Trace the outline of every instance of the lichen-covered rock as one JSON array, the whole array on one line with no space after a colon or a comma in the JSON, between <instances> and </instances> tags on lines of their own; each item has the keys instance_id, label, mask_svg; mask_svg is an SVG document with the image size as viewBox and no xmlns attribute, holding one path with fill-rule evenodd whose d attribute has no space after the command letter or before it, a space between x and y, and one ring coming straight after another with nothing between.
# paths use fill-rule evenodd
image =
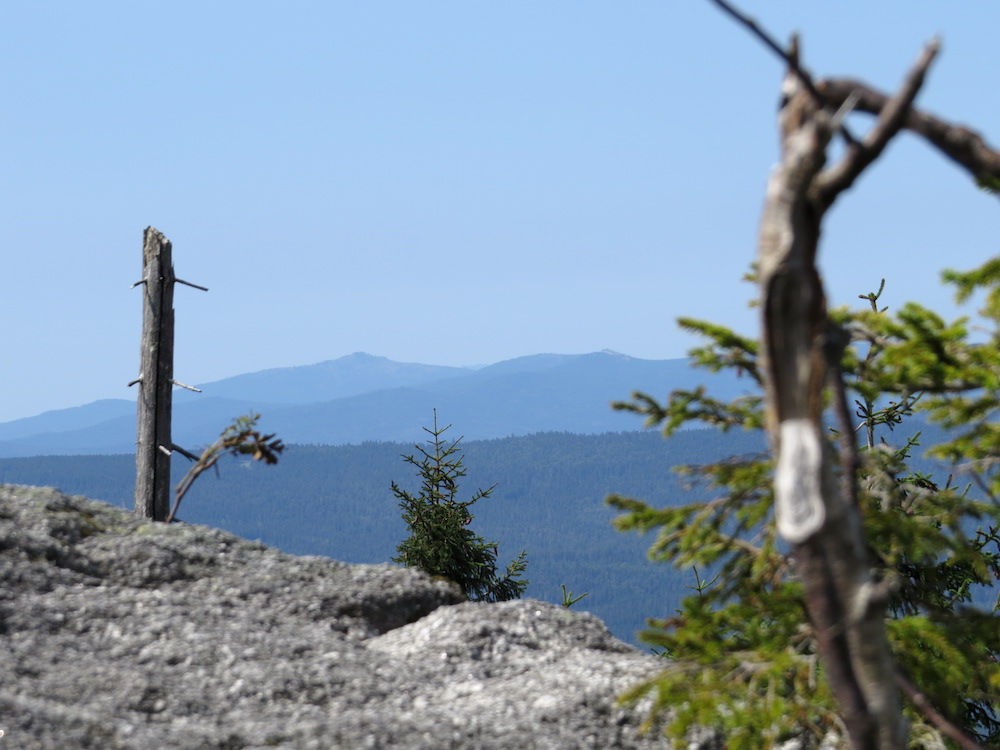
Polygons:
<instances>
[{"instance_id":1,"label":"lichen-covered rock","mask_svg":"<svg viewBox=\"0 0 1000 750\"><path fill-rule=\"evenodd\" d=\"M151 524L108 505L46 489L0 485L0 726L2 748L434 748L661 748L658 737L638 735L636 715L615 706L616 694L658 669L660 661L612 638L597 618L532 600L489 605L464 602L456 588L415 571L388 566L350 565L318 557L294 557L204 526Z\"/></svg>"}]
</instances>

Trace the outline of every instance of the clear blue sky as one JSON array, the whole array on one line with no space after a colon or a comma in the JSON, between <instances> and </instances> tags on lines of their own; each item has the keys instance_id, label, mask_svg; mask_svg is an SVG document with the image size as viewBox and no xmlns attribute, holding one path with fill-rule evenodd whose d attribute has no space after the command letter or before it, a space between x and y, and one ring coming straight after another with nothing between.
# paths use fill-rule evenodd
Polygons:
<instances>
[{"instance_id":1,"label":"clear blue sky","mask_svg":"<svg viewBox=\"0 0 1000 750\"><path fill-rule=\"evenodd\" d=\"M192 384L266 368L314 363L360 350L402 361L471 366L541 352L580 353L609 348L642 358L679 358L696 342L673 325L679 314L715 319L752 332L756 319L744 306L753 289L738 280L752 258L765 179L776 156L775 112L782 67L761 45L705 0L503 2L376 0L369 2L90 2L7 0L0 8L3 163L0 185L0 245L2 252L0 422L108 397L129 398L138 367L140 315L141 236L154 224L173 241L177 276L212 289L176 288L176 377ZM997 200L976 192L959 170L908 135L842 201L828 221L822 253L832 302L845 303L887 277L889 305L911 297L943 309L951 297L937 282L941 267L970 267L997 253ZM1000 140L995 34L1000 25L1000 3L742 1L742 6L783 39L795 28L803 34L806 64L818 75L855 75L883 88L895 87L927 38L939 32L945 46L919 104Z\"/></svg>"}]
</instances>

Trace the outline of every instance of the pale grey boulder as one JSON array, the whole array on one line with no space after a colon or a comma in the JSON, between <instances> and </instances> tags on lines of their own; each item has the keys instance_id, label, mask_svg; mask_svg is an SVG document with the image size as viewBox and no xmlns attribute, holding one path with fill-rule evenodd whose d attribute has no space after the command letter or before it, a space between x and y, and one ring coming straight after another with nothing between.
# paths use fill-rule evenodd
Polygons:
<instances>
[{"instance_id":1,"label":"pale grey boulder","mask_svg":"<svg viewBox=\"0 0 1000 750\"><path fill-rule=\"evenodd\" d=\"M660 660L614 639L597 618L533 600L490 605L465 602L454 587L414 571L388 566L350 565L318 557L293 557L208 527L146 523L108 505L43 489L0 485L0 722L2 748L422 748L437 750L448 748L663 748L663 740L637 731L641 715L615 706L617 694L662 667Z\"/></svg>"}]
</instances>

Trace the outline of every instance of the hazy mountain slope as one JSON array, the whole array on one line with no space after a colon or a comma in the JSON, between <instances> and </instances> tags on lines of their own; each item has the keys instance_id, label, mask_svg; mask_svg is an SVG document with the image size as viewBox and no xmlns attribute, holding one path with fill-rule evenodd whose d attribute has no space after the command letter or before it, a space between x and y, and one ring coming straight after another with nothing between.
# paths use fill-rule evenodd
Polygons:
<instances>
[{"instance_id":1,"label":"hazy mountain slope","mask_svg":"<svg viewBox=\"0 0 1000 750\"><path fill-rule=\"evenodd\" d=\"M472 371L466 368L395 362L386 358L359 352L336 359L305 366L275 368L236 376L199 385L205 395L220 398L288 404L304 404L327 401L385 389L416 386L438 380L466 376ZM190 392L178 392L178 398L182 401L196 400L198 396Z\"/></svg>"},{"instance_id":2,"label":"hazy mountain slope","mask_svg":"<svg viewBox=\"0 0 1000 750\"><path fill-rule=\"evenodd\" d=\"M137 432L135 404L129 404L128 414L81 428L36 434L0 443L0 457L43 455L111 454L134 452ZM190 450L212 443L234 418L255 409L265 411L278 409L274 405L228 399L206 398L197 403L178 404L174 407L172 436L174 443Z\"/></svg>"},{"instance_id":3,"label":"hazy mountain slope","mask_svg":"<svg viewBox=\"0 0 1000 750\"><path fill-rule=\"evenodd\" d=\"M184 442L204 442L216 434L234 417L251 409L273 411L276 404L302 404L327 401L373 391L402 387L466 375L473 371L465 368L394 362L386 358L362 353L356 353L338 359L305 366L268 369L201 384L202 394L179 389L174 392L175 416L175 437ZM77 453L88 449L97 452L133 450L136 415L135 401L128 399L104 399L77 407L48 411L41 414L0 424L0 456L33 455L47 451L63 453L67 450ZM54 433L75 433L58 438ZM195 415L199 408L203 412L202 419Z\"/></svg>"},{"instance_id":4,"label":"hazy mountain slope","mask_svg":"<svg viewBox=\"0 0 1000 750\"><path fill-rule=\"evenodd\" d=\"M540 355L524 357L475 370L395 363L383 358L359 354L317 365L266 371L206 385L202 394L176 390L173 423L174 442L189 449L212 442L234 418L252 411L263 414L261 428L276 433L287 442L337 445L372 440L421 441L436 409L443 423L457 423L470 441L556 430L589 434L639 428L641 424L634 416L611 411L610 402L627 399L634 389L662 397L672 390L710 383L715 394L724 398L739 394L749 383L728 373L715 375L691 368L688 360L643 360L607 351L584 355ZM57 412L0 426L0 457L52 454L133 452L135 441L134 403L113 401ZM325 393L357 391L389 382L394 386L324 401L289 404L289 400Z\"/></svg>"},{"instance_id":5,"label":"hazy mountain slope","mask_svg":"<svg viewBox=\"0 0 1000 750\"><path fill-rule=\"evenodd\" d=\"M642 423L633 415L612 411L610 404L616 400L626 400L634 389L661 396L676 388L690 388L700 383L711 383L713 392L724 398L740 394L748 384L728 374L715 375L691 368L689 360L642 360L609 352L571 356L549 355L514 360L474 371L465 376L427 383L423 387L382 391L321 404L280 409L268 414L268 429L287 436L290 442L333 444L371 440L421 440L436 408L442 424L455 423L471 441L551 431L560 431L586 434L639 429Z\"/></svg>"},{"instance_id":6,"label":"hazy mountain slope","mask_svg":"<svg viewBox=\"0 0 1000 750\"><path fill-rule=\"evenodd\" d=\"M474 371L476 375L495 375L530 372L538 372L568 363L584 355L537 354L514 358L485 366Z\"/></svg>"},{"instance_id":7,"label":"hazy mountain slope","mask_svg":"<svg viewBox=\"0 0 1000 750\"><path fill-rule=\"evenodd\" d=\"M104 399L80 406L44 412L35 416L19 419L0 424L0 441L12 441L31 436L86 428L126 415L131 415L135 423L135 401L123 399Z\"/></svg>"}]
</instances>

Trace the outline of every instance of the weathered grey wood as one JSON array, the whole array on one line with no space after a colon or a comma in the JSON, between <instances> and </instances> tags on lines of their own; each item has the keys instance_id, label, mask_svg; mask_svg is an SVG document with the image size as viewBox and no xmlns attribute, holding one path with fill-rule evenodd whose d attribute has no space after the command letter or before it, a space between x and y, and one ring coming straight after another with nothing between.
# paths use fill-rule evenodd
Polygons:
<instances>
[{"instance_id":1,"label":"weathered grey wood","mask_svg":"<svg viewBox=\"0 0 1000 750\"><path fill-rule=\"evenodd\" d=\"M839 163L826 167L827 147L843 115L816 98L815 86L806 86L797 64L797 45L793 45L788 55L792 66L783 85L784 103L780 113L782 155L769 180L758 245L758 274L761 290L763 357L767 389L768 426L776 458L775 490L778 530L792 546L797 572L806 587L806 605L831 686L838 700L852 748L856 750L898 750L906 745L906 729L895 679L895 666L883 624L887 595L873 579L855 500L855 475L840 484L824 447L822 420L824 386L831 381L842 398L840 361L844 342L835 342L828 319L822 281L816 264L822 221L830 206L879 155L904 122L938 46L928 45L896 96L886 99L875 126L862 141L850 143Z\"/></svg>"},{"instance_id":2,"label":"weathered grey wood","mask_svg":"<svg viewBox=\"0 0 1000 750\"><path fill-rule=\"evenodd\" d=\"M143 317L138 404L138 434L136 458L135 514L159 521L165 520L169 511L171 429L174 329L173 290L175 280L171 244L161 233L152 227L147 227L144 234L143 251Z\"/></svg>"}]
</instances>

